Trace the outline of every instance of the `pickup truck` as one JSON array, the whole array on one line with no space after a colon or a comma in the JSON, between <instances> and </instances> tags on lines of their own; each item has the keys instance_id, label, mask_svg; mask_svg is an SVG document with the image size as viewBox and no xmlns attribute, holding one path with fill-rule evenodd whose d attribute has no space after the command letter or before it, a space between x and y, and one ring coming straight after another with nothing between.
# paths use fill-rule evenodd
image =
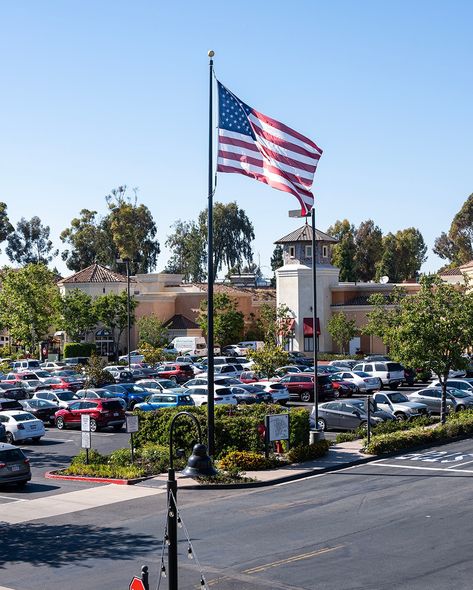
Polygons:
<instances>
[{"instance_id":1,"label":"pickup truck","mask_svg":"<svg viewBox=\"0 0 473 590\"><path fill-rule=\"evenodd\" d=\"M430 410L426 404L415 402L411 402L403 393L397 392L390 392L384 393L378 392L373 395L373 398L376 402L378 408L382 410L390 411L400 420L407 420L417 417L430 415Z\"/></svg>"}]
</instances>

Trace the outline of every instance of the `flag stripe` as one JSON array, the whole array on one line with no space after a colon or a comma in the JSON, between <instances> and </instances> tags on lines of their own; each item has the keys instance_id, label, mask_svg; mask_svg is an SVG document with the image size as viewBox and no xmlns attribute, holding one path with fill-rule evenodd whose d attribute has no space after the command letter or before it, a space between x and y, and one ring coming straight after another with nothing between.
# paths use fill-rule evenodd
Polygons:
<instances>
[{"instance_id":1,"label":"flag stripe","mask_svg":"<svg viewBox=\"0 0 473 590\"><path fill-rule=\"evenodd\" d=\"M254 114L261 122L266 124L287 134L299 140L303 143L306 144L315 150L320 156L324 151L316 145L313 141L294 130L290 128L284 124L273 119L268 116L263 114L259 112L252 108Z\"/></svg>"}]
</instances>

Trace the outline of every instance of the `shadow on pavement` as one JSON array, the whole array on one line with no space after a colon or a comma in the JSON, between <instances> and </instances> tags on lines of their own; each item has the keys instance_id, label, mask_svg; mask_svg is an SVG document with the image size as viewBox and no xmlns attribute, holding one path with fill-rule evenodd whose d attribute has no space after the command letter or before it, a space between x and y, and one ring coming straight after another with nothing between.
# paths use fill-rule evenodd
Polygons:
<instances>
[{"instance_id":1,"label":"shadow on pavement","mask_svg":"<svg viewBox=\"0 0 473 590\"><path fill-rule=\"evenodd\" d=\"M34 566L46 565L57 568L79 562L84 563L88 558L99 559L111 559L115 560L132 559L137 556L142 556L145 552L154 551L162 544L150 535L142 534L136 535L121 527L97 527L90 525L70 524L50 525L29 523L10 525L0 525L0 569L5 569L7 564L20 563L28 563Z\"/></svg>"}]
</instances>

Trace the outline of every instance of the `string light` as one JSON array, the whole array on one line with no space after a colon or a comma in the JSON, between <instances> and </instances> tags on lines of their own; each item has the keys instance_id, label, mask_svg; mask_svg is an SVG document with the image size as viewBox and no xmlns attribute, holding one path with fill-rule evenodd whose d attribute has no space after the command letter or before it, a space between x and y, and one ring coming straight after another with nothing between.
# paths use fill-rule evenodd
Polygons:
<instances>
[{"instance_id":1,"label":"string light","mask_svg":"<svg viewBox=\"0 0 473 590\"><path fill-rule=\"evenodd\" d=\"M178 514L177 520L177 524L179 528L182 528L183 524L182 526L182 521L180 515Z\"/></svg>"},{"instance_id":2,"label":"string light","mask_svg":"<svg viewBox=\"0 0 473 590\"><path fill-rule=\"evenodd\" d=\"M193 557L193 552L192 547L189 543L188 550L188 559L192 560L194 556Z\"/></svg>"},{"instance_id":3,"label":"string light","mask_svg":"<svg viewBox=\"0 0 473 590\"><path fill-rule=\"evenodd\" d=\"M160 569L161 575L164 578L168 577L167 576L166 572L166 568L163 562L161 565L161 571Z\"/></svg>"},{"instance_id":4,"label":"string light","mask_svg":"<svg viewBox=\"0 0 473 590\"><path fill-rule=\"evenodd\" d=\"M170 545L170 541L169 537L167 533L166 532L164 538L165 544L169 546Z\"/></svg>"}]
</instances>

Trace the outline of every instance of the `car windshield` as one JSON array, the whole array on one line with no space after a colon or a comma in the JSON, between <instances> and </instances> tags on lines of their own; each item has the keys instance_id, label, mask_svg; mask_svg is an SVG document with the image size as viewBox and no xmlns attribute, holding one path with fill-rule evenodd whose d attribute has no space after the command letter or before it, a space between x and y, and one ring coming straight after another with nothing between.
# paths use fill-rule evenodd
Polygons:
<instances>
[{"instance_id":1,"label":"car windshield","mask_svg":"<svg viewBox=\"0 0 473 590\"><path fill-rule=\"evenodd\" d=\"M125 389L130 392L141 393L142 393L146 392L145 388L141 386L132 384L125 386Z\"/></svg>"},{"instance_id":2,"label":"car windshield","mask_svg":"<svg viewBox=\"0 0 473 590\"><path fill-rule=\"evenodd\" d=\"M13 419L18 422L23 422L32 420L36 420L35 416L29 413L22 413L24 414L20 414L13 416Z\"/></svg>"},{"instance_id":3,"label":"car windshield","mask_svg":"<svg viewBox=\"0 0 473 590\"><path fill-rule=\"evenodd\" d=\"M176 387L176 383L172 380L166 380L168 379L164 380L160 380L159 382L153 382L155 383L163 388L167 389Z\"/></svg>"},{"instance_id":4,"label":"car windshield","mask_svg":"<svg viewBox=\"0 0 473 590\"><path fill-rule=\"evenodd\" d=\"M448 388L447 390L453 397L458 398L469 398L472 396L468 394L468 393L458 389L452 388Z\"/></svg>"},{"instance_id":5,"label":"car windshield","mask_svg":"<svg viewBox=\"0 0 473 590\"><path fill-rule=\"evenodd\" d=\"M60 392L56 394L59 400L64 401L72 401L80 398L75 394L71 392Z\"/></svg>"},{"instance_id":6,"label":"car windshield","mask_svg":"<svg viewBox=\"0 0 473 590\"><path fill-rule=\"evenodd\" d=\"M354 371L353 373L358 376L364 378L369 377L371 376L367 373L363 371Z\"/></svg>"},{"instance_id":7,"label":"car windshield","mask_svg":"<svg viewBox=\"0 0 473 590\"><path fill-rule=\"evenodd\" d=\"M390 400L391 402L396 403L408 402L409 400L404 394L397 392L394 393L386 394Z\"/></svg>"}]
</instances>

